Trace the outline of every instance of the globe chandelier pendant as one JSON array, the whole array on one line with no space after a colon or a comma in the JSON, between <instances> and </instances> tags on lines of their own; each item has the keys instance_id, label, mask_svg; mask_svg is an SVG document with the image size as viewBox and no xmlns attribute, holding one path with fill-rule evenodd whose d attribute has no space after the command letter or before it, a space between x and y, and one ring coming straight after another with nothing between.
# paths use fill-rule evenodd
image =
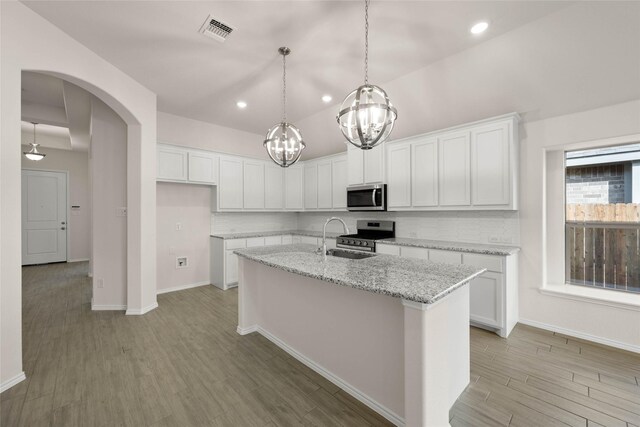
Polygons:
<instances>
[{"instance_id":1,"label":"globe chandelier pendant","mask_svg":"<svg viewBox=\"0 0 640 427\"><path fill-rule=\"evenodd\" d=\"M284 168L288 167L296 163L300 158L302 151L306 146L302 139L300 131L292 124L287 122L286 107L286 58L292 51L287 47L279 47L278 52L282 55L283 63L283 114L282 121L270 128L263 143L269 156L275 163Z\"/></svg>"},{"instance_id":2,"label":"globe chandelier pendant","mask_svg":"<svg viewBox=\"0 0 640 427\"><path fill-rule=\"evenodd\" d=\"M46 154L39 152L37 148L40 145L36 143L36 127L37 123L32 122L33 126L33 142L29 144L31 145L31 150L27 152L23 152L26 158L33 161L38 161L43 159L46 155Z\"/></svg>"},{"instance_id":3,"label":"globe chandelier pendant","mask_svg":"<svg viewBox=\"0 0 640 427\"><path fill-rule=\"evenodd\" d=\"M368 35L369 31L368 12L370 0L365 0L365 45L364 84L352 92L344 99L337 117L337 121L344 137L353 145L364 150L370 149L384 142L389 136L393 129L397 115L397 111L392 105L385 91L381 87L368 83Z\"/></svg>"}]
</instances>

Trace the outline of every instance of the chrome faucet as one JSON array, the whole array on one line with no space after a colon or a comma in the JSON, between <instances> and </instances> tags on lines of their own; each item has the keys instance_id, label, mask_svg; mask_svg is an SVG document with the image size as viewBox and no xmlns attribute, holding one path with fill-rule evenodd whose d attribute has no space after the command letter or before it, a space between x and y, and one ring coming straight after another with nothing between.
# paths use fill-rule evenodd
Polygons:
<instances>
[{"instance_id":1,"label":"chrome faucet","mask_svg":"<svg viewBox=\"0 0 640 427\"><path fill-rule=\"evenodd\" d=\"M328 224L332 221L336 220L341 222L342 223L345 234L349 234L349 230L347 225L346 225L345 221L338 217L329 217L331 218L327 219L323 227L322 247L318 249L322 250L323 261L326 261L327 250L326 245L326 228Z\"/></svg>"}]
</instances>

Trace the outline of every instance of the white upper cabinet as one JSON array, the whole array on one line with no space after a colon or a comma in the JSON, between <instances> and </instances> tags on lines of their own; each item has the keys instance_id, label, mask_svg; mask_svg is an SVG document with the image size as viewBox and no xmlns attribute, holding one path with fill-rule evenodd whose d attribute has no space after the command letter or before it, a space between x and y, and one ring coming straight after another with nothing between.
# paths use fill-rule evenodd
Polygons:
<instances>
[{"instance_id":1,"label":"white upper cabinet","mask_svg":"<svg viewBox=\"0 0 640 427\"><path fill-rule=\"evenodd\" d=\"M471 184L470 179L470 139L469 132L462 131L444 135L438 138L439 166L439 201L441 206L461 206L470 205Z\"/></svg>"},{"instance_id":2,"label":"white upper cabinet","mask_svg":"<svg viewBox=\"0 0 640 427\"><path fill-rule=\"evenodd\" d=\"M244 168L243 173L243 205L244 209L265 209L265 163L261 161L249 161L245 160L243 163Z\"/></svg>"},{"instance_id":3,"label":"white upper cabinet","mask_svg":"<svg viewBox=\"0 0 640 427\"><path fill-rule=\"evenodd\" d=\"M438 144L436 139L428 139L423 141L419 141L411 144L411 194L412 206L417 207L433 207L438 205Z\"/></svg>"},{"instance_id":4,"label":"white upper cabinet","mask_svg":"<svg viewBox=\"0 0 640 427\"><path fill-rule=\"evenodd\" d=\"M332 165L330 160L318 163L317 168L317 207L320 209L331 209L333 200L332 199Z\"/></svg>"},{"instance_id":5,"label":"white upper cabinet","mask_svg":"<svg viewBox=\"0 0 640 427\"><path fill-rule=\"evenodd\" d=\"M407 143L401 144L394 144L387 147L387 170L388 200L387 199L388 209L397 208L406 208L411 207L411 146Z\"/></svg>"},{"instance_id":6,"label":"white upper cabinet","mask_svg":"<svg viewBox=\"0 0 640 427\"><path fill-rule=\"evenodd\" d=\"M299 211L304 208L304 173L302 165L298 164L287 167L284 172L285 182L285 209L290 210Z\"/></svg>"},{"instance_id":7,"label":"white upper cabinet","mask_svg":"<svg viewBox=\"0 0 640 427\"><path fill-rule=\"evenodd\" d=\"M219 209L229 209L238 210L243 208L243 163L242 159L231 157L221 156L219 161L220 171L218 194L219 199L218 204Z\"/></svg>"},{"instance_id":8,"label":"white upper cabinet","mask_svg":"<svg viewBox=\"0 0 640 427\"><path fill-rule=\"evenodd\" d=\"M175 147L161 145L157 145L157 180L176 181L186 181L188 177L187 171L188 153L186 150Z\"/></svg>"},{"instance_id":9,"label":"white upper cabinet","mask_svg":"<svg viewBox=\"0 0 640 427\"><path fill-rule=\"evenodd\" d=\"M208 184L217 184L217 158L213 152L188 151L188 181L190 182Z\"/></svg>"},{"instance_id":10,"label":"white upper cabinet","mask_svg":"<svg viewBox=\"0 0 640 427\"><path fill-rule=\"evenodd\" d=\"M510 123L504 122L489 125L474 129L471 133L471 169L473 186L472 187L472 204L477 206L484 205L509 205L511 191L510 150L509 135Z\"/></svg>"},{"instance_id":11,"label":"white upper cabinet","mask_svg":"<svg viewBox=\"0 0 640 427\"><path fill-rule=\"evenodd\" d=\"M348 185L355 185L381 183L384 181L384 144L381 144L369 150L362 150L348 143L347 157L348 155Z\"/></svg>"},{"instance_id":12,"label":"white upper cabinet","mask_svg":"<svg viewBox=\"0 0 640 427\"><path fill-rule=\"evenodd\" d=\"M304 209L318 209L318 168L316 163L311 164L304 164Z\"/></svg>"},{"instance_id":13,"label":"white upper cabinet","mask_svg":"<svg viewBox=\"0 0 640 427\"><path fill-rule=\"evenodd\" d=\"M265 167L265 177L264 184L265 188L264 197L265 209L272 210L280 210L284 208L284 174L285 169L275 164L267 164Z\"/></svg>"},{"instance_id":14,"label":"white upper cabinet","mask_svg":"<svg viewBox=\"0 0 640 427\"><path fill-rule=\"evenodd\" d=\"M346 190L348 183L348 162L347 157L343 155L338 158L334 158L332 162L332 205L334 209L346 209Z\"/></svg>"}]
</instances>

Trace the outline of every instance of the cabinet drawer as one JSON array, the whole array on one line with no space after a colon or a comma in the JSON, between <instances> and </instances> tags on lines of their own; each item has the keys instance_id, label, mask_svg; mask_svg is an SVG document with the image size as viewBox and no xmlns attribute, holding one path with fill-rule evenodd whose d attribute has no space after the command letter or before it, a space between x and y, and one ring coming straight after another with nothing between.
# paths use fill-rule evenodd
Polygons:
<instances>
[{"instance_id":1,"label":"cabinet drawer","mask_svg":"<svg viewBox=\"0 0 640 427\"><path fill-rule=\"evenodd\" d=\"M246 244L247 248L264 246L265 244L265 238L263 237L256 237L254 238L249 238L246 240Z\"/></svg>"},{"instance_id":2,"label":"cabinet drawer","mask_svg":"<svg viewBox=\"0 0 640 427\"><path fill-rule=\"evenodd\" d=\"M231 239L225 241L225 249L229 250L233 249L244 248L246 247L246 240L244 239Z\"/></svg>"},{"instance_id":3,"label":"cabinet drawer","mask_svg":"<svg viewBox=\"0 0 640 427\"><path fill-rule=\"evenodd\" d=\"M264 238L264 244L265 246L274 245L278 245L282 244L282 241L283 237L281 236L268 236Z\"/></svg>"},{"instance_id":4,"label":"cabinet drawer","mask_svg":"<svg viewBox=\"0 0 640 427\"><path fill-rule=\"evenodd\" d=\"M434 262L438 262L452 264L462 264L462 257L460 253L449 251L440 250L436 250L430 249L429 252L429 260Z\"/></svg>"},{"instance_id":5,"label":"cabinet drawer","mask_svg":"<svg viewBox=\"0 0 640 427\"><path fill-rule=\"evenodd\" d=\"M469 265L481 268L486 268L487 270L502 273L503 269L502 257L496 256L485 255L475 254L463 254L463 263Z\"/></svg>"},{"instance_id":6,"label":"cabinet drawer","mask_svg":"<svg viewBox=\"0 0 640 427\"><path fill-rule=\"evenodd\" d=\"M399 246L380 244L376 244L376 253L378 253L390 255L400 256L400 248Z\"/></svg>"},{"instance_id":7,"label":"cabinet drawer","mask_svg":"<svg viewBox=\"0 0 640 427\"><path fill-rule=\"evenodd\" d=\"M429 258L429 250L424 248L410 247L401 247L400 253L402 257L406 257L423 259L428 260Z\"/></svg>"}]
</instances>

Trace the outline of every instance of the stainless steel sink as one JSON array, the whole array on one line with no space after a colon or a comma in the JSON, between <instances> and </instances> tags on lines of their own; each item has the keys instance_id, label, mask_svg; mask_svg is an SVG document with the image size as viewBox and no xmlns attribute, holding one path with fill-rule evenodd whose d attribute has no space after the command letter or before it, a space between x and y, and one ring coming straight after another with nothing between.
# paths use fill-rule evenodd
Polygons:
<instances>
[{"instance_id":1,"label":"stainless steel sink","mask_svg":"<svg viewBox=\"0 0 640 427\"><path fill-rule=\"evenodd\" d=\"M359 252L355 252L337 249L331 249L327 251L327 255L337 257L351 259L360 259L369 258L377 255L374 253Z\"/></svg>"}]
</instances>

